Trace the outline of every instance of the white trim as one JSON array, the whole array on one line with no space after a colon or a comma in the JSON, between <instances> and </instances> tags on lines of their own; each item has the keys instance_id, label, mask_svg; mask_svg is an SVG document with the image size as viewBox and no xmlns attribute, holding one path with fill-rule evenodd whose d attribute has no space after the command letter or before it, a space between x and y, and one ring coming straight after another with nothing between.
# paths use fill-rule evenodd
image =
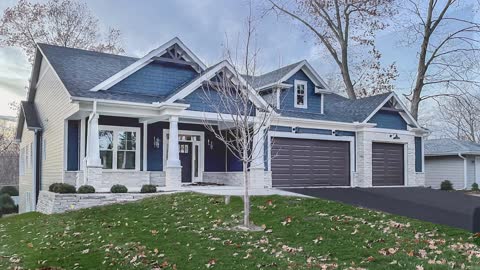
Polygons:
<instances>
[{"instance_id":1,"label":"white trim","mask_svg":"<svg viewBox=\"0 0 480 270\"><path fill-rule=\"evenodd\" d=\"M63 170L66 171L67 171L68 167L68 130L68 120L64 120L64 137L63 148L64 154L63 163ZM65 173L64 175L63 173L62 180L64 180Z\"/></svg>"},{"instance_id":2,"label":"white trim","mask_svg":"<svg viewBox=\"0 0 480 270\"><path fill-rule=\"evenodd\" d=\"M276 90L276 107L277 109L281 109L281 90L282 89L278 88Z\"/></svg>"},{"instance_id":3,"label":"white trim","mask_svg":"<svg viewBox=\"0 0 480 270\"><path fill-rule=\"evenodd\" d=\"M147 143L148 128L148 124L149 123L145 122L143 124L143 162L142 160L143 167L143 171L147 171L147 158L148 160L147 153L148 148L147 150L148 141Z\"/></svg>"},{"instance_id":4,"label":"white trim","mask_svg":"<svg viewBox=\"0 0 480 270\"><path fill-rule=\"evenodd\" d=\"M467 162L467 158L461 155L463 154L459 153L458 152L458 158L459 156L462 160L463 158L464 164L464 168L463 172L464 180L464 189L467 189L467 187L468 175L467 177L468 171L467 166L468 166Z\"/></svg>"},{"instance_id":5,"label":"white trim","mask_svg":"<svg viewBox=\"0 0 480 270\"><path fill-rule=\"evenodd\" d=\"M354 174L356 170L355 166L356 162L355 163L356 158L355 145L355 137L351 136L340 136L328 135L316 134L302 133L280 132L270 130L268 133L268 155L267 159L268 163L268 171L271 171L271 160L272 154L271 149L272 141L272 137L284 138L299 139L323 140L334 141L342 141L349 142L350 154L349 152L350 158L350 176L349 174L350 182L350 187L354 187Z\"/></svg>"},{"instance_id":6,"label":"white trim","mask_svg":"<svg viewBox=\"0 0 480 270\"><path fill-rule=\"evenodd\" d=\"M40 64L39 72L39 76L35 85L36 89L43 80L48 71L52 68L51 67L48 62L47 60L46 63L46 67L44 71L42 73L42 68L41 70L43 59L45 59L45 57L42 57L42 62Z\"/></svg>"},{"instance_id":7,"label":"white trim","mask_svg":"<svg viewBox=\"0 0 480 270\"><path fill-rule=\"evenodd\" d=\"M317 85L318 84L322 84L320 85L324 86L327 91L328 92L332 92L331 90L325 82L310 64L307 60L303 60L293 69L274 84L279 84L287 80L296 73L300 70L302 69L310 80L311 79L315 84L316 87ZM264 86L260 87L264 89Z\"/></svg>"},{"instance_id":8,"label":"white trim","mask_svg":"<svg viewBox=\"0 0 480 270\"><path fill-rule=\"evenodd\" d=\"M395 92L392 92L391 94L387 96L383 102L373 111L370 114L362 123L367 123L384 105L392 98L394 98L397 102L397 103L401 108L404 112L399 114L406 120L414 125L418 128L422 128L409 112L405 105L403 103L398 97ZM407 117L406 119L404 116L405 114Z\"/></svg>"},{"instance_id":9,"label":"white trim","mask_svg":"<svg viewBox=\"0 0 480 270\"><path fill-rule=\"evenodd\" d=\"M308 107L308 97L307 99L308 93L308 82L303 80L294 80L294 107L296 108L300 108L307 109ZM303 98L304 96L303 104L301 105L298 104L298 91L297 87L299 86L303 86L304 87L303 91L304 89Z\"/></svg>"},{"instance_id":10,"label":"white trim","mask_svg":"<svg viewBox=\"0 0 480 270\"><path fill-rule=\"evenodd\" d=\"M204 63L188 49L178 37L176 37L171 40L150 52L143 57L138 60L115 74L97 85L89 90L94 92L102 90L106 90L132 74L153 61L152 58L159 56L165 53L167 49L176 44L183 50L187 53L187 54L195 63L199 65L202 70L207 69Z\"/></svg>"},{"instance_id":11,"label":"white trim","mask_svg":"<svg viewBox=\"0 0 480 270\"><path fill-rule=\"evenodd\" d=\"M321 93L321 102L320 106L321 104L320 109L321 109L320 113L323 114L324 114L324 104L325 94L323 93Z\"/></svg>"},{"instance_id":12,"label":"white trim","mask_svg":"<svg viewBox=\"0 0 480 270\"><path fill-rule=\"evenodd\" d=\"M421 139L421 149L422 165L422 169L421 173L425 173L425 148L424 143L425 139L424 137L420 137Z\"/></svg>"},{"instance_id":13,"label":"white trim","mask_svg":"<svg viewBox=\"0 0 480 270\"><path fill-rule=\"evenodd\" d=\"M179 99L183 99L188 95L199 88L203 82L215 76L217 72L224 68L228 69L232 74L236 75L236 71L233 67L228 61L224 60L205 73L201 76L191 82L181 90L172 96L167 99L164 103L169 104L173 103ZM266 108L270 108L269 104L259 95L257 91L252 88L241 76L235 76L236 79L238 79L240 83L246 86L251 95L250 96L251 100L257 107Z\"/></svg>"},{"instance_id":14,"label":"white trim","mask_svg":"<svg viewBox=\"0 0 480 270\"><path fill-rule=\"evenodd\" d=\"M203 131L179 130L178 131L178 136L185 135L200 136L200 141L196 142L190 141L179 140L179 142L192 142L192 174L191 176L192 182L203 182L203 174L205 170L204 165L205 167L205 135ZM165 171L167 167L167 151L168 141L167 136L170 132L170 129L163 129L162 141L163 147L163 159L162 157L163 163L163 171ZM194 169L194 149L196 145L199 147L199 152L198 173L198 177L194 177L195 174Z\"/></svg>"},{"instance_id":15,"label":"white trim","mask_svg":"<svg viewBox=\"0 0 480 270\"><path fill-rule=\"evenodd\" d=\"M103 171L120 171L124 172L135 171L140 171L140 147L139 140L141 132L139 127L126 127L120 126L102 125L98 126L99 131L104 130L109 131L113 131L113 144L112 153L113 151L112 160L112 169L103 169ZM117 169L118 143L118 132L136 132L135 162L135 169Z\"/></svg>"}]
</instances>

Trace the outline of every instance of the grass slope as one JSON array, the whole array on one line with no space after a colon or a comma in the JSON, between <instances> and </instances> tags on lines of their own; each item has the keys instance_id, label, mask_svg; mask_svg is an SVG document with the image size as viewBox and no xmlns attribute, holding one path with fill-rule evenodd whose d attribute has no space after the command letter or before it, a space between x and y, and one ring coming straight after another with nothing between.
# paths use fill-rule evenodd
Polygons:
<instances>
[{"instance_id":1,"label":"grass slope","mask_svg":"<svg viewBox=\"0 0 480 270\"><path fill-rule=\"evenodd\" d=\"M473 243L472 235L465 231L371 211L324 200L283 197L253 197L252 218L256 225L265 225L264 232L236 232L227 229L240 222L242 206L241 198L232 198L231 204L225 205L220 197L184 193L155 197L138 202L83 210L69 213L49 216L33 213L0 219L0 269L16 268L21 269L253 269L305 269L309 268L344 269L445 269L463 266L473 268L480 263L480 248Z\"/></svg>"}]
</instances>

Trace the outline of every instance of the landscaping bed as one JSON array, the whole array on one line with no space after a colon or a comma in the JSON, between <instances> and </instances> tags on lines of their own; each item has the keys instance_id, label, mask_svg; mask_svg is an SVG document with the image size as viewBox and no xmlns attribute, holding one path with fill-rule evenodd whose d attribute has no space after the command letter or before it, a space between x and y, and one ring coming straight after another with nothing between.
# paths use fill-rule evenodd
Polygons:
<instances>
[{"instance_id":1,"label":"landscaping bed","mask_svg":"<svg viewBox=\"0 0 480 270\"><path fill-rule=\"evenodd\" d=\"M265 229L260 232L238 232L230 229L241 222L242 212L242 200L238 197L232 197L231 204L225 205L223 197L184 193L149 198L141 201L80 210L63 214L47 215L36 213L24 214L0 220L0 269L19 267L26 269L306 269L314 268L327 269L428 269L471 268L480 264L480 249L474 242L474 236L467 231L354 207L339 203L318 199L273 196L252 198L252 221Z\"/></svg>"}]
</instances>

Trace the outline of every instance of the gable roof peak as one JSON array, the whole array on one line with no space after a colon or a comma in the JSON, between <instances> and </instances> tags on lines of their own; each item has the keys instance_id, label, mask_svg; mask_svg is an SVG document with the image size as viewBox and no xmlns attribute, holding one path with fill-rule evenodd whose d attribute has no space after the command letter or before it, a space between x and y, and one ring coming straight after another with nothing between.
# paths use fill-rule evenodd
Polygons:
<instances>
[{"instance_id":1,"label":"gable roof peak","mask_svg":"<svg viewBox=\"0 0 480 270\"><path fill-rule=\"evenodd\" d=\"M206 65L177 37L174 38L148 53L147 54L130 65L121 70L89 90L95 92L102 90L106 90L124 79L145 66L161 57L165 54L169 54L173 58L173 62L177 61L190 62L196 65L195 69L200 73L206 69ZM179 49L179 52L171 52L172 46L175 50Z\"/></svg>"}]
</instances>

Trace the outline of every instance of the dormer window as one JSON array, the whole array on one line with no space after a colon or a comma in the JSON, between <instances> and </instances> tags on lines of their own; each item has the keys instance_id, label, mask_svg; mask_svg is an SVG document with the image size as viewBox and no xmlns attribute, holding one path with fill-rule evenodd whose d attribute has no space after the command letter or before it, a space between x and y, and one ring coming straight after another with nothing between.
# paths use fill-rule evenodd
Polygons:
<instances>
[{"instance_id":1,"label":"dormer window","mask_svg":"<svg viewBox=\"0 0 480 270\"><path fill-rule=\"evenodd\" d=\"M299 108L307 108L307 81L295 80L294 83L294 89L295 93L294 100L294 107Z\"/></svg>"}]
</instances>

